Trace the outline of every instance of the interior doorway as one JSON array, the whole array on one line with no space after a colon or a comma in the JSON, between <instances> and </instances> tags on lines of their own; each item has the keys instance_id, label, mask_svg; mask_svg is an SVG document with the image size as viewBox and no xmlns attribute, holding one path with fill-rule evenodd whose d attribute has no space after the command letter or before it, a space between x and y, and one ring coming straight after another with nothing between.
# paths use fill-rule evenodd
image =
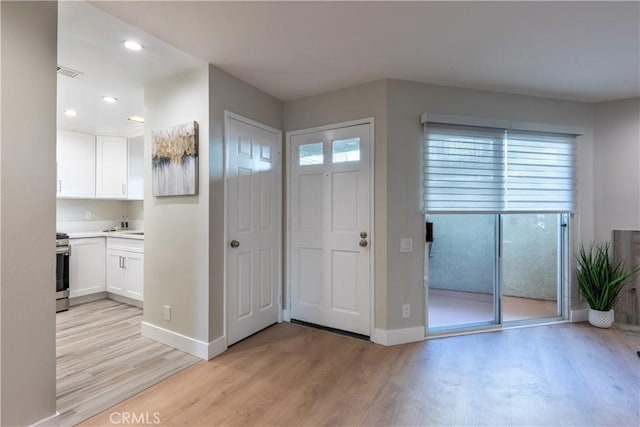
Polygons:
<instances>
[{"instance_id":1,"label":"interior doorway","mask_svg":"<svg viewBox=\"0 0 640 427\"><path fill-rule=\"evenodd\" d=\"M227 214L226 218L227 238L226 278L227 288L227 334L228 346L278 322L280 316L281 260L281 131L226 111L225 116L226 152L226 167L225 182L227 198Z\"/></svg>"},{"instance_id":2,"label":"interior doorway","mask_svg":"<svg viewBox=\"0 0 640 427\"><path fill-rule=\"evenodd\" d=\"M373 124L371 119L288 133L289 215L290 220L288 262L290 315L292 319L367 336L371 335L372 296L372 220Z\"/></svg>"}]
</instances>

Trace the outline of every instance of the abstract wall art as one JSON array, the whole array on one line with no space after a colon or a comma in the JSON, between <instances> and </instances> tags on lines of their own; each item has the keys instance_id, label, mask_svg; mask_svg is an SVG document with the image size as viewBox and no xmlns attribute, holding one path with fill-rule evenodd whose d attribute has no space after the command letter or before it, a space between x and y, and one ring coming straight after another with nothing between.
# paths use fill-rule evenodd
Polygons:
<instances>
[{"instance_id":1,"label":"abstract wall art","mask_svg":"<svg viewBox=\"0 0 640 427\"><path fill-rule=\"evenodd\" d=\"M198 191L198 123L193 121L158 131L152 131L152 196L167 196L196 195Z\"/></svg>"}]
</instances>

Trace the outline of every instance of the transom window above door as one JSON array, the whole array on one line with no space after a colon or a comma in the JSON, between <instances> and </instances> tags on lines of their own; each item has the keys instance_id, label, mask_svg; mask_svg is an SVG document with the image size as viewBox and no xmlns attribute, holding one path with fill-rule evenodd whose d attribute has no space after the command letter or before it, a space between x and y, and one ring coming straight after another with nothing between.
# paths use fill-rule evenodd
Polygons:
<instances>
[{"instance_id":1,"label":"transom window above door","mask_svg":"<svg viewBox=\"0 0 640 427\"><path fill-rule=\"evenodd\" d=\"M360 138L356 137L347 139L335 139L331 141L327 148L331 150L330 158L332 163L356 162L361 160ZM314 142L299 145L298 150L298 166L320 165L324 164L324 158L325 144L322 142Z\"/></svg>"},{"instance_id":2,"label":"transom window above door","mask_svg":"<svg viewBox=\"0 0 640 427\"><path fill-rule=\"evenodd\" d=\"M332 159L333 163L337 163L355 161L360 161L360 138L353 138L349 139L332 140Z\"/></svg>"},{"instance_id":3,"label":"transom window above door","mask_svg":"<svg viewBox=\"0 0 640 427\"><path fill-rule=\"evenodd\" d=\"M323 142L313 142L315 143L304 144L299 146L298 154L299 162L299 166L311 165L324 164Z\"/></svg>"}]
</instances>

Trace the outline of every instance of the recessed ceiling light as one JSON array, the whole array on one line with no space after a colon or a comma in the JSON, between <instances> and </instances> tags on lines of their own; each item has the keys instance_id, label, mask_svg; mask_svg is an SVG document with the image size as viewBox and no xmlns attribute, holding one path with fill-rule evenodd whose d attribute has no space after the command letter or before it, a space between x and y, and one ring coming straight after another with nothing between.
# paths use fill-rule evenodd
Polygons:
<instances>
[{"instance_id":1,"label":"recessed ceiling light","mask_svg":"<svg viewBox=\"0 0 640 427\"><path fill-rule=\"evenodd\" d=\"M77 112L74 110L68 109L64 111L64 114L70 117L75 117L77 116Z\"/></svg>"},{"instance_id":2,"label":"recessed ceiling light","mask_svg":"<svg viewBox=\"0 0 640 427\"><path fill-rule=\"evenodd\" d=\"M119 100L118 99L112 96L103 96L102 98L104 102L111 103L115 103Z\"/></svg>"},{"instance_id":3,"label":"recessed ceiling light","mask_svg":"<svg viewBox=\"0 0 640 427\"><path fill-rule=\"evenodd\" d=\"M140 123L144 123L144 118L139 116L132 116L128 118L128 120Z\"/></svg>"},{"instance_id":4,"label":"recessed ceiling light","mask_svg":"<svg viewBox=\"0 0 640 427\"><path fill-rule=\"evenodd\" d=\"M142 44L141 46L138 42L131 40L127 40L126 42L125 40L124 46L128 49L134 51L138 51L142 50Z\"/></svg>"}]
</instances>

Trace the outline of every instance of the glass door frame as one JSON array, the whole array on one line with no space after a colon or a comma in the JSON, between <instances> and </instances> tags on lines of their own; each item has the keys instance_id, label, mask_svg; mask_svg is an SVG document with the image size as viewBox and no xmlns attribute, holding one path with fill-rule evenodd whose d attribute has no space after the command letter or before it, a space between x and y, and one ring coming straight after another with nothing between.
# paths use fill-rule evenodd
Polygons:
<instances>
[{"instance_id":1,"label":"glass door frame","mask_svg":"<svg viewBox=\"0 0 640 427\"><path fill-rule=\"evenodd\" d=\"M428 277L425 277L425 332L427 338L433 338L477 332L500 330L514 327L538 325L566 321L569 313L568 300L569 291L571 284L570 271L572 252L571 248L573 220L573 213L544 212L558 216L557 239L557 283L556 316L541 317L504 321L503 316L503 241L503 216L511 213L501 213L486 213L494 216L496 223L495 254L495 269L493 291L494 323L476 322L451 327L443 326L433 328L429 327L429 286ZM449 214L454 215L458 214L463 215L468 212L452 212L448 213L432 213L431 215ZM430 214L426 212L425 219ZM428 252L424 255L428 257Z\"/></svg>"},{"instance_id":2,"label":"glass door frame","mask_svg":"<svg viewBox=\"0 0 640 427\"><path fill-rule=\"evenodd\" d=\"M500 254L501 238L501 225L500 214L493 212L438 212L436 213L425 213L425 220L428 215L449 215L454 216L474 215L491 216L494 224L493 229L494 230L493 237L494 254L492 263L493 273L492 294L491 298L493 309L493 317L489 320L479 320L452 326L445 326L429 327L429 282L428 273L425 277L425 332L427 337L447 336L475 332L498 330L502 329L501 320L501 295L498 294L501 277L501 258ZM425 257L429 256L429 250L425 247Z\"/></svg>"}]
</instances>

